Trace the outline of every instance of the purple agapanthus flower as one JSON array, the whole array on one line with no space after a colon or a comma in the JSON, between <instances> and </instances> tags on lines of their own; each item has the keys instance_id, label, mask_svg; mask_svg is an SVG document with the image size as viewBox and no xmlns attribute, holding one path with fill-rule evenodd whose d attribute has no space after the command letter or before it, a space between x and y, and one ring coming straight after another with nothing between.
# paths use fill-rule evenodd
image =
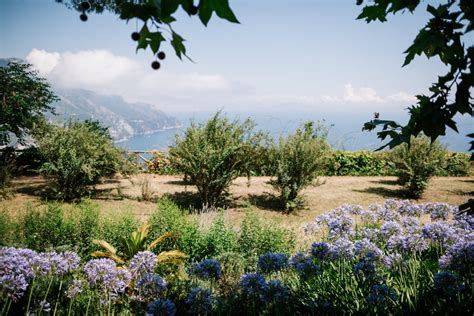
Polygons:
<instances>
[{"instance_id":1,"label":"purple agapanthus flower","mask_svg":"<svg viewBox=\"0 0 474 316\"><path fill-rule=\"evenodd\" d=\"M84 270L87 280L91 286L99 289L108 297L102 297L101 300L104 304L114 301L118 295L124 292L132 278L128 269L122 268L118 268L115 263L115 262L109 259L94 259L85 264Z\"/></svg>"},{"instance_id":2,"label":"purple agapanthus flower","mask_svg":"<svg viewBox=\"0 0 474 316\"><path fill-rule=\"evenodd\" d=\"M439 291L447 293L449 295L454 295L465 288L464 284L460 283L457 275L451 272L446 271L442 271L434 275L433 278L435 288Z\"/></svg>"},{"instance_id":3,"label":"purple agapanthus flower","mask_svg":"<svg viewBox=\"0 0 474 316\"><path fill-rule=\"evenodd\" d=\"M369 252L375 260L379 260L383 257L383 253L381 249L376 245L367 239L363 239L361 240L357 240L354 244L355 255L359 257L366 257Z\"/></svg>"},{"instance_id":4,"label":"purple agapanthus flower","mask_svg":"<svg viewBox=\"0 0 474 316\"><path fill-rule=\"evenodd\" d=\"M290 293L289 289L287 286L283 285L281 281L279 280L272 280L267 283L267 290L265 294L265 301L269 303L281 303L285 302L289 299Z\"/></svg>"},{"instance_id":5,"label":"purple agapanthus flower","mask_svg":"<svg viewBox=\"0 0 474 316\"><path fill-rule=\"evenodd\" d=\"M430 240L435 243L439 244L445 247L452 244L456 242L459 238L455 229L450 225L446 222L442 221L438 221L430 224L425 225L422 231L424 237Z\"/></svg>"},{"instance_id":6,"label":"purple agapanthus flower","mask_svg":"<svg viewBox=\"0 0 474 316\"><path fill-rule=\"evenodd\" d=\"M354 246L353 242L346 238L340 238L332 244L330 249L331 259L336 260L350 260L353 258L354 254Z\"/></svg>"},{"instance_id":7,"label":"purple agapanthus flower","mask_svg":"<svg viewBox=\"0 0 474 316\"><path fill-rule=\"evenodd\" d=\"M197 277L204 280L213 279L219 279L222 273L221 268L219 261L212 259L205 259L199 263L191 265L188 270L188 273Z\"/></svg>"},{"instance_id":8,"label":"purple agapanthus flower","mask_svg":"<svg viewBox=\"0 0 474 316\"><path fill-rule=\"evenodd\" d=\"M386 240L395 235L400 235L403 231L403 230L401 226L398 222L392 221L387 221L381 226L380 231L380 235Z\"/></svg>"},{"instance_id":9,"label":"purple agapanthus flower","mask_svg":"<svg viewBox=\"0 0 474 316\"><path fill-rule=\"evenodd\" d=\"M311 245L311 254L313 258L317 259L322 261L323 260L329 259L330 253L330 247L328 243L324 242L316 242Z\"/></svg>"},{"instance_id":10,"label":"purple agapanthus flower","mask_svg":"<svg viewBox=\"0 0 474 316\"><path fill-rule=\"evenodd\" d=\"M159 276L155 274L147 273L149 274L144 274L139 278L135 284L134 289L136 293L132 298L136 300L142 302L148 302L160 296L167 288L167 284L165 280Z\"/></svg>"},{"instance_id":11,"label":"purple agapanthus flower","mask_svg":"<svg viewBox=\"0 0 474 316\"><path fill-rule=\"evenodd\" d=\"M218 301L216 297L212 295L211 290L198 287L192 289L186 298L185 303L188 307L189 312L194 315L206 315L211 313L216 308Z\"/></svg>"},{"instance_id":12,"label":"purple agapanthus flower","mask_svg":"<svg viewBox=\"0 0 474 316\"><path fill-rule=\"evenodd\" d=\"M157 255L150 251L143 251L137 253L132 259L129 266L131 274L134 278L138 278L143 275L153 273L157 262Z\"/></svg>"},{"instance_id":13,"label":"purple agapanthus flower","mask_svg":"<svg viewBox=\"0 0 474 316\"><path fill-rule=\"evenodd\" d=\"M259 257L257 265L259 270L264 273L278 272L279 271L284 269L288 267L288 257L286 254L280 253L273 253L269 252L269 253L264 254Z\"/></svg>"},{"instance_id":14,"label":"purple agapanthus flower","mask_svg":"<svg viewBox=\"0 0 474 316\"><path fill-rule=\"evenodd\" d=\"M449 247L444 255L440 257L439 261L439 265L441 269L448 270L456 271L459 273L465 273L471 270L474 260L474 242L472 241L461 240Z\"/></svg>"},{"instance_id":15,"label":"purple agapanthus flower","mask_svg":"<svg viewBox=\"0 0 474 316\"><path fill-rule=\"evenodd\" d=\"M314 263L313 259L310 255L300 252L292 257L290 261L290 265L298 274L302 279L308 279L315 276L319 274L320 272L319 266Z\"/></svg>"},{"instance_id":16,"label":"purple agapanthus flower","mask_svg":"<svg viewBox=\"0 0 474 316\"><path fill-rule=\"evenodd\" d=\"M248 273L243 275L240 279L239 283L239 287L241 288L243 294L250 297L262 299L262 301L265 297L268 286L265 279L261 274L255 273Z\"/></svg>"},{"instance_id":17,"label":"purple agapanthus flower","mask_svg":"<svg viewBox=\"0 0 474 316\"><path fill-rule=\"evenodd\" d=\"M174 303L170 300L167 300L158 298L158 299L151 303L147 305L146 312L145 316L172 316L176 315L176 307Z\"/></svg>"}]
</instances>

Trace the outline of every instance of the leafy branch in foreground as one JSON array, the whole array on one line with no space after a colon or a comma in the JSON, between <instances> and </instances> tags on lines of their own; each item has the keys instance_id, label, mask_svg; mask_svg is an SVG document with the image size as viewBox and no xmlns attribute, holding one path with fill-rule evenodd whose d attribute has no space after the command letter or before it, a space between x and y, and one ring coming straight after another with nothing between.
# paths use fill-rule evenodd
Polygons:
<instances>
[{"instance_id":1,"label":"leafy branch in foreground","mask_svg":"<svg viewBox=\"0 0 474 316\"><path fill-rule=\"evenodd\" d=\"M418 102L409 108L410 120L405 126L394 121L375 119L365 123L363 130L370 131L382 125L382 130L378 133L378 137L383 140L390 138L389 142L380 148L388 147L392 148L402 143L410 143L410 137L422 133L431 138L431 142L445 134L447 126L458 133L457 125L454 118L457 114L467 114L472 116L474 104L470 92L474 85L474 45L468 45L468 33L474 30L474 2L470 0L449 0L436 6L428 5L426 9L431 16L427 24L421 29L411 45L405 52L405 60L403 66L410 64L416 56L424 55L428 58L437 57L450 69L445 75L439 76L437 82L433 83L429 89L431 94L427 95L421 94L416 96ZM364 7L357 19L364 19L367 23L378 20L385 23L388 14L406 11L414 12L419 5L421 1L417 0L408 1L396 0L374 0ZM472 139L469 151L474 151L474 134L466 135ZM361 5L364 1L358 0L356 4Z\"/></svg>"},{"instance_id":2,"label":"leafy branch in foreground","mask_svg":"<svg viewBox=\"0 0 474 316\"><path fill-rule=\"evenodd\" d=\"M176 19L174 16L180 7L186 13L190 16L197 15L202 23L207 26L214 12L218 17L233 23L239 23L229 5L228 0L201 0L195 5L193 0L91 0L87 1L77 0L56 0L56 2L63 3L69 8L82 12L80 19L86 22L88 18L87 14L94 13L100 13L107 11L119 16L119 18L128 22L134 19L143 21L142 27L131 35L132 39L137 42L137 51L141 49L145 50L149 48L159 60L165 59L166 55L160 48L163 42L169 41L176 54L181 60L183 56L191 60L186 54L185 39L179 34L175 32L171 25ZM158 60L152 62L152 68L156 70L160 68L160 64ZM167 33L170 37L167 38L163 35Z\"/></svg>"}]
</instances>

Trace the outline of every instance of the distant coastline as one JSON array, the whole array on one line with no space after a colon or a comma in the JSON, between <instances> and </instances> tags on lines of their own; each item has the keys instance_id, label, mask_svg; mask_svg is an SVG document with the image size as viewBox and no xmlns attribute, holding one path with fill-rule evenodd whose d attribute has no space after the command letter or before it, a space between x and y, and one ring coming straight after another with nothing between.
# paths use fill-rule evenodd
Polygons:
<instances>
[{"instance_id":1,"label":"distant coastline","mask_svg":"<svg viewBox=\"0 0 474 316\"><path fill-rule=\"evenodd\" d=\"M160 129L152 130L144 132L134 134L131 136L122 138L118 140L115 140L114 143L120 143L125 142L135 137L140 136L148 135L168 131L168 130L179 129L185 126L181 124L177 125L171 126L166 126Z\"/></svg>"}]
</instances>

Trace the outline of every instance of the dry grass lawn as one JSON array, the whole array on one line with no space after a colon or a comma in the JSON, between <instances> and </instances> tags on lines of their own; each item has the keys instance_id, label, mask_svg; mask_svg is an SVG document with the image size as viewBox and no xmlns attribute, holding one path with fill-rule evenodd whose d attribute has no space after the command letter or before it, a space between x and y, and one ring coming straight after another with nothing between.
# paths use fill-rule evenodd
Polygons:
<instances>
[{"instance_id":1,"label":"dry grass lawn","mask_svg":"<svg viewBox=\"0 0 474 316\"><path fill-rule=\"evenodd\" d=\"M233 206L225 211L225 217L231 223L238 226L243 216L245 209L251 204L261 217L268 221L281 224L292 229L298 229L303 224L311 220L317 215L330 210L344 203L357 204L364 206L373 203L380 203L389 198L403 198L395 177L324 177L320 179L321 185L310 187L303 191L306 204L305 208L288 215L282 214L278 207L278 202L271 187L268 183L269 177L254 177L248 182L247 178L238 178L231 187L232 202ZM144 219L155 209L155 201L163 195L167 195L185 208L196 202L195 187L184 184L180 177L151 175L142 174L129 179L120 178L112 179L97 187L99 193L91 199L99 205L101 212L110 213L121 211L131 212L138 217ZM439 177L432 179L428 188L420 203L431 202L444 202L454 204L461 204L474 196L474 177ZM40 197L42 191L46 187L43 179L39 177L23 177L15 180L13 189L17 192L11 199L0 202L0 207L12 213L16 213L24 209L28 203L35 205L43 203ZM152 201L141 201L141 184L144 180L149 183L149 191ZM216 212L190 215L199 218L203 225L210 222Z\"/></svg>"}]
</instances>

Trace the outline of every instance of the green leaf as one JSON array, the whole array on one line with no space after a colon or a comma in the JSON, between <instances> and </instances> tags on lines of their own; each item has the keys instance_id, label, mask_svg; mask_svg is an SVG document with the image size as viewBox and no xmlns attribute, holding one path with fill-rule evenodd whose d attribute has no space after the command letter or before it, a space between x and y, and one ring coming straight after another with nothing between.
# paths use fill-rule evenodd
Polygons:
<instances>
[{"instance_id":1,"label":"green leaf","mask_svg":"<svg viewBox=\"0 0 474 316\"><path fill-rule=\"evenodd\" d=\"M166 17L171 15L171 14L175 13L179 5L179 1L175 0L161 0L161 9L162 17Z\"/></svg>"},{"instance_id":2,"label":"green leaf","mask_svg":"<svg viewBox=\"0 0 474 316\"><path fill-rule=\"evenodd\" d=\"M202 23L203 23L206 27L212 15L213 9L212 5L211 0L201 0L199 4L199 17Z\"/></svg>"},{"instance_id":3,"label":"green leaf","mask_svg":"<svg viewBox=\"0 0 474 316\"><path fill-rule=\"evenodd\" d=\"M229 5L228 0L211 0L215 11L217 15L218 16L223 19L225 19L230 22L236 23L240 23L235 16Z\"/></svg>"},{"instance_id":4,"label":"green leaf","mask_svg":"<svg viewBox=\"0 0 474 316\"><path fill-rule=\"evenodd\" d=\"M172 37L171 44L173 47L177 56L181 59L182 59L182 55L186 55L186 49L183 43L185 40L178 34L174 32L172 32Z\"/></svg>"},{"instance_id":5,"label":"green leaf","mask_svg":"<svg viewBox=\"0 0 474 316\"><path fill-rule=\"evenodd\" d=\"M240 23L235 16L229 5L228 0L201 0L199 6L199 16L202 23L203 23L206 27L211 17L213 12L216 12L217 16L230 22L236 23Z\"/></svg>"},{"instance_id":6,"label":"green leaf","mask_svg":"<svg viewBox=\"0 0 474 316\"><path fill-rule=\"evenodd\" d=\"M162 34L161 32L153 32L148 35L149 40L150 39L149 43L150 47L154 54L156 54L159 50L161 42L165 41L165 39Z\"/></svg>"}]
</instances>

